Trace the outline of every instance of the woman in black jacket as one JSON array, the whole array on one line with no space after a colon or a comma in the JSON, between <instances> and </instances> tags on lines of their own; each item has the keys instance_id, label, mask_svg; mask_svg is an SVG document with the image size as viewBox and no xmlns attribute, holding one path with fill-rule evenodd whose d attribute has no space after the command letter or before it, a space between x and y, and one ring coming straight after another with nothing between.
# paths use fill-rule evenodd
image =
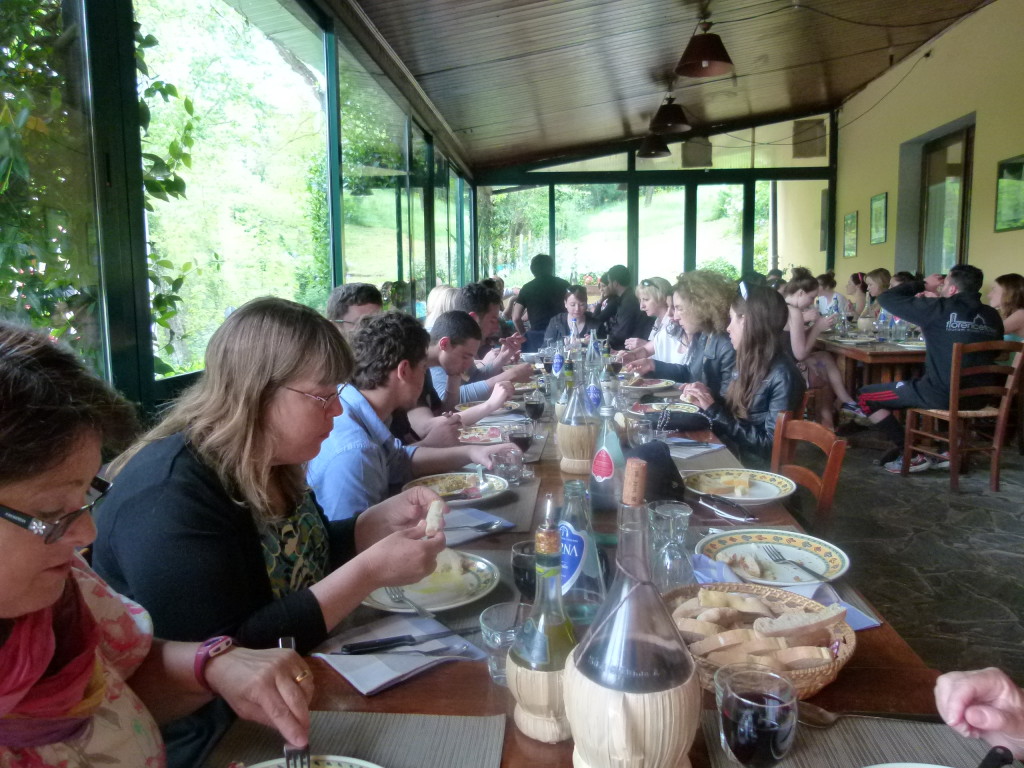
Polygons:
<instances>
[{"instance_id":1,"label":"woman in black jacket","mask_svg":"<svg viewBox=\"0 0 1024 768\"><path fill-rule=\"evenodd\" d=\"M710 419L714 433L732 448L745 466L761 468L769 464L777 419L780 412L797 410L805 389L803 378L787 349L788 337L782 333L788 317L785 301L778 292L767 288L749 288L741 282L740 293L732 303L728 333L736 352L736 366L727 389L724 403L716 402L711 392L704 383L695 383L685 386L681 399L697 404Z\"/></svg>"},{"instance_id":2,"label":"woman in black jacket","mask_svg":"<svg viewBox=\"0 0 1024 768\"><path fill-rule=\"evenodd\" d=\"M598 324L593 315L587 311L587 291L582 285L570 285L566 293L565 300L566 312L560 313L552 317L545 332L545 345L551 345L571 334L571 320L575 319L580 337L585 336L598 328Z\"/></svg>"}]
</instances>

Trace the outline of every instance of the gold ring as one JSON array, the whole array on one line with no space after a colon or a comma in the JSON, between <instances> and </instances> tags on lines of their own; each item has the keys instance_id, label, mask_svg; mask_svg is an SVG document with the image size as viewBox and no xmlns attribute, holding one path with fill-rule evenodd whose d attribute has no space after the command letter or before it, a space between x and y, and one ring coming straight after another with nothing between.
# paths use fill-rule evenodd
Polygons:
<instances>
[{"instance_id":1,"label":"gold ring","mask_svg":"<svg viewBox=\"0 0 1024 768\"><path fill-rule=\"evenodd\" d=\"M311 670L307 668L302 670L299 674L294 677L294 681L297 683L300 683L311 675Z\"/></svg>"}]
</instances>

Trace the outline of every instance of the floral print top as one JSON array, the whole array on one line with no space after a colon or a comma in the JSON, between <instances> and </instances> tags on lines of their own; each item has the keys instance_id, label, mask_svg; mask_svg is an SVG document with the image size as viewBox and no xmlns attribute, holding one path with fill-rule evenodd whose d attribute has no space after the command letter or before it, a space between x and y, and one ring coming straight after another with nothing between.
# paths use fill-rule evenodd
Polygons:
<instances>
[{"instance_id":1,"label":"floral print top","mask_svg":"<svg viewBox=\"0 0 1024 768\"><path fill-rule=\"evenodd\" d=\"M156 723L142 702L125 683L148 655L153 639L152 621L142 607L114 591L81 559L71 571L100 628L101 635L98 652L106 677L106 697L93 718L92 726L79 739L31 748L13 749L0 745L0 768L92 768L99 766L114 768L164 768L166 761L163 743Z\"/></svg>"},{"instance_id":2,"label":"floral print top","mask_svg":"<svg viewBox=\"0 0 1024 768\"><path fill-rule=\"evenodd\" d=\"M327 576L329 560L329 545L328 534L320 514L311 496L308 492L293 514L288 517L261 522L260 533L264 560L274 597L278 599L311 586Z\"/></svg>"}]
</instances>

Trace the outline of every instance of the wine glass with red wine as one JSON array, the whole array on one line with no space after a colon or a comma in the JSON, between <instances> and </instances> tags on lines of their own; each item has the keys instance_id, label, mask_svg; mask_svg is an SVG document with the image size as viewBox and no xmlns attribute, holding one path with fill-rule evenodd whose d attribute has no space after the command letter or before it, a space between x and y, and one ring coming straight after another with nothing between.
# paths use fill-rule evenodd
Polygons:
<instances>
[{"instance_id":1,"label":"wine glass with red wine","mask_svg":"<svg viewBox=\"0 0 1024 768\"><path fill-rule=\"evenodd\" d=\"M525 406L525 410L528 417L533 420L540 420L544 412L545 403L543 397L536 392L526 397L524 402Z\"/></svg>"},{"instance_id":2,"label":"wine glass with red wine","mask_svg":"<svg viewBox=\"0 0 1024 768\"><path fill-rule=\"evenodd\" d=\"M771 670L749 668L738 670L722 681L721 699L718 703L723 738L737 762L748 768L769 768L779 763L789 751L795 738L797 722L797 696L794 686L785 676Z\"/></svg>"},{"instance_id":3,"label":"wine glass with red wine","mask_svg":"<svg viewBox=\"0 0 1024 768\"><path fill-rule=\"evenodd\" d=\"M506 430L507 439L525 454L529 449L532 443L534 434L534 425L532 419L527 421L517 422L509 425Z\"/></svg>"}]
</instances>

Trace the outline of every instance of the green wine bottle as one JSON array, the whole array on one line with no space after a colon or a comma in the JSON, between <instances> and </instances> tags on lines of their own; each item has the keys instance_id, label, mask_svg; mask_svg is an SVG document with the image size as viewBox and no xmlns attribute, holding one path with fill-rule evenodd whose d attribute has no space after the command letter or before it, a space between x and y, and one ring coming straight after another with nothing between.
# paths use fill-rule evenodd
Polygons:
<instances>
[{"instance_id":1,"label":"green wine bottle","mask_svg":"<svg viewBox=\"0 0 1024 768\"><path fill-rule=\"evenodd\" d=\"M524 668L536 671L551 672L562 670L569 655L577 643L572 625L564 609L561 590L561 553L559 529L555 524L553 497L548 493L545 518L535 533L536 579L536 595L532 610L510 652L510 658Z\"/></svg>"}]
</instances>

